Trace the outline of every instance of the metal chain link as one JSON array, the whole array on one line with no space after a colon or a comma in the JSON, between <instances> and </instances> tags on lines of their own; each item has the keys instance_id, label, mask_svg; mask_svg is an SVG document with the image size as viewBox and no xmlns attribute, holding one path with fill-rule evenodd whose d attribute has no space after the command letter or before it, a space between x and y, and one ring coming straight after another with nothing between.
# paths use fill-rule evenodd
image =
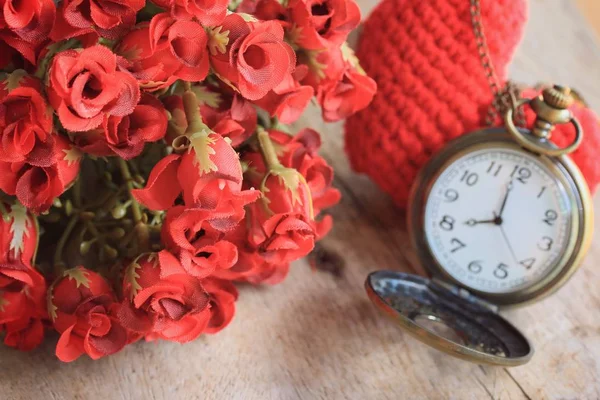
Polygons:
<instances>
[{"instance_id":1,"label":"metal chain link","mask_svg":"<svg viewBox=\"0 0 600 400\"><path fill-rule=\"evenodd\" d=\"M471 20L474 33L481 62L483 68L494 99L488 109L488 113L486 117L486 124L491 127L500 116L503 116L507 109L513 108L515 116L515 122L517 126L525 126L525 116L522 107L515 110L515 106L520 96L520 90L518 86L509 80L503 88L499 81L493 64L490 55L489 47L488 47L484 29L482 22L480 0L470 0L470 6Z\"/></svg>"}]
</instances>

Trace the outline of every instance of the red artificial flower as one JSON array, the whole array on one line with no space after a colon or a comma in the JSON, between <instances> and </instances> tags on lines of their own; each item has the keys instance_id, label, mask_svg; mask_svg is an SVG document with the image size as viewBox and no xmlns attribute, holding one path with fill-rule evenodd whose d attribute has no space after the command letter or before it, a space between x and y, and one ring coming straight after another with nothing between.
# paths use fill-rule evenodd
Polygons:
<instances>
[{"instance_id":1,"label":"red artificial flower","mask_svg":"<svg viewBox=\"0 0 600 400\"><path fill-rule=\"evenodd\" d=\"M19 52L26 60L32 64L36 64L38 51L52 29L55 20L56 8L53 0L29 0L25 1L17 0L0 0L0 6L3 10L0 14L0 42L4 42L9 47ZM9 57L0 62L0 67L4 67ZM0 51L4 57L8 49L0 48Z\"/></svg>"},{"instance_id":2,"label":"red artificial flower","mask_svg":"<svg viewBox=\"0 0 600 400\"><path fill-rule=\"evenodd\" d=\"M258 19L263 21L276 20L285 28L289 28L291 26L289 10L276 0L244 0L236 10L237 11L251 14Z\"/></svg>"},{"instance_id":3,"label":"red artificial flower","mask_svg":"<svg viewBox=\"0 0 600 400\"><path fill-rule=\"evenodd\" d=\"M276 87L294 70L296 62L295 54L291 47L283 41L284 31L280 24L274 21L248 23L239 14L229 14L222 25L211 30L209 44L211 51L211 64L218 77L233 87L249 100L257 100L264 96L271 90Z\"/></svg>"},{"instance_id":4,"label":"red artificial flower","mask_svg":"<svg viewBox=\"0 0 600 400\"><path fill-rule=\"evenodd\" d=\"M125 34L135 23L137 14L145 5L145 0L62 0L59 7L56 24L51 34L51 39L55 42L75 37L87 35L93 36L96 40L99 36L114 40Z\"/></svg>"},{"instance_id":5,"label":"red artificial flower","mask_svg":"<svg viewBox=\"0 0 600 400\"><path fill-rule=\"evenodd\" d=\"M205 333L213 334L219 332L229 324L233 318L235 313L235 303L238 297L238 292L234 285L230 282L212 278L204 279L202 284L209 296L210 312L211 316L208 324L205 330Z\"/></svg>"},{"instance_id":6,"label":"red artificial flower","mask_svg":"<svg viewBox=\"0 0 600 400\"><path fill-rule=\"evenodd\" d=\"M10 74L8 74L2 83L0 91L0 161L9 162L22 162L30 158L37 159L45 157L51 150L53 140L52 135L53 125L52 112L41 94L41 82L35 78L29 76L22 70L18 70Z\"/></svg>"},{"instance_id":7,"label":"red artificial flower","mask_svg":"<svg viewBox=\"0 0 600 400\"><path fill-rule=\"evenodd\" d=\"M2 203L3 208L7 211L7 215L0 215L0 266L10 266L31 265L33 257L37 247L38 239L37 223L32 215L25 207L18 203L10 204L6 203ZM15 271L12 277L32 286L32 281L27 278L29 271L21 272Z\"/></svg>"},{"instance_id":8,"label":"red artificial flower","mask_svg":"<svg viewBox=\"0 0 600 400\"><path fill-rule=\"evenodd\" d=\"M78 132L87 131L100 126L107 115L121 117L131 114L138 103L140 98L140 91L136 80L130 73L121 71L117 63L117 56L106 47L99 45L80 50L67 50L57 54L53 59L48 74L48 85L47 90L51 105L56 110L61 123L67 130Z\"/></svg>"},{"instance_id":9,"label":"red artificial flower","mask_svg":"<svg viewBox=\"0 0 600 400\"><path fill-rule=\"evenodd\" d=\"M284 213L277 213L269 216L260 209L258 204L254 204L248 213L252 219L248 240L256 248L263 259L270 264L275 265L283 265L301 258L307 255L313 250L316 236L311 220L305 214L292 212Z\"/></svg>"},{"instance_id":10,"label":"red artificial flower","mask_svg":"<svg viewBox=\"0 0 600 400\"><path fill-rule=\"evenodd\" d=\"M223 22L227 13L228 0L153 0L158 6L166 9L170 9L173 16L178 19L190 19L195 18L204 26L215 26Z\"/></svg>"},{"instance_id":11,"label":"red artificial flower","mask_svg":"<svg viewBox=\"0 0 600 400\"><path fill-rule=\"evenodd\" d=\"M334 174L333 169L323 158L318 155L318 151L321 145L321 140L319 135L316 131L307 128L299 132L293 137L282 132L274 131L270 131L270 135L272 140L284 148L284 153L281 157L281 161L284 166L296 169L305 179L310 190L313 207L314 215L318 216L322 210L331 207L339 202L341 195L339 191L332 187ZM321 221L316 221L317 227L317 235L320 239L328 232L331 227L331 218L327 216Z\"/></svg>"},{"instance_id":12,"label":"red artificial flower","mask_svg":"<svg viewBox=\"0 0 600 400\"><path fill-rule=\"evenodd\" d=\"M161 233L161 240L165 247L175 254L185 251L193 252L204 245L209 244L214 244L223 238L223 234L233 231L245 216L243 207L239 210L235 210L229 207L222 207L224 209L210 210L195 208L187 208L183 206L176 206L169 209L163 223Z\"/></svg>"},{"instance_id":13,"label":"red artificial flower","mask_svg":"<svg viewBox=\"0 0 600 400\"><path fill-rule=\"evenodd\" d=\"M184 201L187 206L206 209L214 209L225 203L242 208L246 204L256 200L260 194L252 191L242 191L242 171L237 153L226 140L219 135L207 130L185 137L190 145L183 155L173 154L167 156L158 162L150 173L146 188L131 191L137 200L151 210L164 210L170 208L182 192Z\"/></svg>"},{"instance_id":14,"label":"red artificial flower","mask_svg":"<svg viewBox=\"0 0 600 400\"><path fill-rule=\"evenodd\" d=\"M63 276L56 281L49 290L48 301L48 312L54 327L61 334L56 347L56 355L61 361L72 362L85 353L94 360L120 351L127 343L127 332L116 317L119 305L111 288L103 277L83 267L79 266L64 272Z\"/></svg>"},{"instance_id":15,"label":"red artificial flower","mask_svg":"<svg viewBox=\"0 0 600 400\"><path fill-rule=\"evenodd\" d=\"M160 101L152 95L144 94L132 113L126 116L106 116L100 127L91 131L78 133L73 135L74 143L84 152L98 156L110 156L115 155L127 160L131 159L141 154L146 143L155 142L163 138L166 132L168 121L166 112Z\"/></svg>"},{"instance_id":16,"label":"red artificial flower","mask_svg":"<svg viewBox=\"0 0 600 400\"><path fill-rule=\"evenodd\" d=\"M244 217L243 207L239 209L237 217L229 212L223 213L198 209L187 209L183 206L176 206L169 210L163 225L161 235L162 241L168 249L178 256L183 269L189 274L199 278L204 278L219 270L231 268L237 261L237 249L235 245L223 239L224 232L234 229L235 225Z\"/></svg>"},{"instance_id":17,"label":"red artificial flower","mask_svg":"<svg viewBox=\"0 0 600 400\"><path fill-rule=\"evenodd\" d=\"M30 351L38 347L43 342L45 330L43 319L37 316L28 315L17 320L9 322L4 325L5 335L4 340L4 344L22 351ZM43 315L43 307L36 312L39 315Z\"/></svg>"},{"instance_id":18,"label":"red artificial flower","mask_svg":"<svg viewBox=\"0 0 600 400\"><path fill-rule=\"evenodd\" d=\"M377 89L377 86L374 80L362 73L354 69L349 68L345 72L341 81L334 83L321 89L317 96L317 98L322 107L323 117L325 120L331 122L346 118L364 108L370 103Z\"/></svg>"},{"instance_id":19,"label":"red artificial flower","mask_svg":"<svg viewBox=\"0 0 600 400\"><path fill-rule=\"evenodd\" d=\"M299 64L306 67L307 71L300 81L300 84L312 86L317 94L322 86L330 85L341 80L347 67L347 63L344 59L344 54L339 46L327 49L310 51L303 51L299 52L298 60ZM346 52L350 54L351 50L345 43L343 47Z\"/></svg>"},{"instance_id":20,"label":"red artificial flower","mask_svg":"<svg viewBox=\"0 0 600 400\"><path fill-rule=\"evenodd\" d=\"M331 122L346 118L364 108L370 103L377 89L375 81L368 77L360 66L357 57L346 43L341 46L323 51L304 52L299 59L301 64L308 66L308 72L300 83L314 87L325 120Z\"/></svg>"},{"instance_id":21,"label":"red artificial flower","mask_svg":"<svg viewBox=\"0 0 600 400\"><path fill-rule=\"evenodd\" d=\"M230 95L219 91L215 87L200 85L196 85L191 88L198 98L200 113L202 120L211 130L225 138L229 138L231 146L235 148L241 145L254 133L257 125L257 112L253 104L237 94ZM163 97L163 102L172 116L168 128L167 140L171 141L185 133L188 127L188 122L185 114L182 97L177 95Z\"/></svg>"},{"instance_id":22,"label":"red artificial flower","mask_svg":"<svg viewBox=\"0 0 600 400\"><path fill-rule=\"evenodd\" d=\"M25 351L29 351L41 344L44 334L43 320L47 317L45 306L46 282L42 275L30 266L22 264L5 264L0 267L0 327L5 331L4 344Z\"/></svg>"},{"instance_id":23,"label":"red artificial flower","mask_svg":"<svg viewBox=\"0 0 600 400\"><path fill-rule=\"evenodd\" d=\"M46 290L46 284L43 276L31 266L33 256L36 250L38 237L37 226L34 218L21 204L2 204L7 213L0 218L0 329L5 331L4 341L6 345L25 351L30 350L38 346L43 339L44 331L42 320L46 317L44 302Z\"/></svg>"},{"instance_id":24,"label":"red artificial flower","mask_svg":"<svg viewBox=\"0 0 600 400\"><path fill-rule=\"evenodd\" d=\"M119 315L120 319L127 328L144 336L149 340L161 339L183 343L196 339L207 327L211 319L210 298L202 284L203 280L187 274L175 256L164 250L157 254L141 256L126 269L123 287L124 300Z\"/></svg>"},{"instance_id":25,"label":"red artificial flower","mask_svg":"<svg viewBox=\"0 0 600 400\"><path fill-rule=\"evenodd\" d=\"M290 0L288 7L293 27L289 35L299 47L309 49L323 49L342 44L353 29L357 27L361 19L359 6L352 0Z\"/></svg>"},{"instance_id":26,"label":"red artificial flower","mask_svg":"<svg viewBox=\"0 0 600 400\"><path fill-rule=\"evenodd\" d=\"M12 163L0 161L0 190L10 195L14 195L28 209L35 213L40 213L49 209L55 198L62 194L78 175L81 153L69 144L62 136L55 135L51 154L34 160L30 159L26 162L16 162Z\"/></svg>"},{"instance_id":27,"label":"red artificial flower","mask_svg":"<svg viewBox=\"0 0 600 400\"><path fill-rule=\"evenodd\" d=\"M207 45L207 36L202 26L194 21L173 19L167 12L155 15L150 23L139 24L120 41L115 51L129 61L127 68L136 78L143 90L152 91L166 88L179 79L192 82L198 82L204 80L208 74L209 64Z\"/></svg>"},{"instance_id":28,"label":"red artificial flower","mask_svg":"<svg viewBox=\"0 0 600 400\"><path fill-rule=\"evenodd\" d=\"M298 82L306 75L308 68L304 65L300 65L294 72L294 76L289 75L276 87L272 90L264 97L256 101L256 104L264 109L272 115L277 117L280 122L287 124L295 122L302 114L308 105L314 94L313 87L306 85L302 85Z\"/></svg>"},{"instance_id":29,"label":"red artificial flower","mask_svg":"<svg viewBox=\"0 0 600 400\"><path fill-rule=\"evenodd\" d=\"M255 184L262 181L261 191L264 193L262 199L249 207L247 212L248 236L248 242L256 249L266 262L277 265L285 264L305 256L314 248L315 237L313 208L310 190L303 177L295 170L281 166L279 170L268 171L255 152L245 156L244 160L253 165L255 174L248 179L248 184ZM266 179L261 177L268 173Z\"/></svg>"},{"instance_id":30,"label":"red artificial flower","mask_svg":"<svg viewBox=\"0 0 600 400\"><path fill-rule=\"evenodd\" d=\"M238 250L238 259L235 265L228 269L219 270L215 270L214 277L226 280L231 280L248 282L254 284L276 284L281 282L287 275L289 271L289 263L277 264L271 264L264 259L259 249L248 241L248 230L253 228L248 224L244 223L238 225L236 229L226 235L226 239L235 244Z\"/></svg>"}]
</instances>

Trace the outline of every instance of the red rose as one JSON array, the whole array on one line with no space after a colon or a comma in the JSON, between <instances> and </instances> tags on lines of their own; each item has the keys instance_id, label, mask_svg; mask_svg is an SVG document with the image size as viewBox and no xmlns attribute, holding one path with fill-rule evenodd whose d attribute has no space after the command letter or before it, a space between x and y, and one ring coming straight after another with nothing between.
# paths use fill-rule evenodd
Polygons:
<instances>
[{"instance_id":1,"label":"red rose","mask_svg":"<svg viewBox=\"0 0 600 400\"><path fill-rule=\"evenodd\" d=\"M307 73L300 79L300 83L304 85L311 85L317 94L323 85L330 85L341 80L347 67L341 48L337 47L328 49L312 51L304 51L299 53L298 59L299 65L303 66L307 69ZM352 55L350 48L343 44L343 48Z\"/></svg>"},{"instance_id":2,"label":"red rose","mask_svg":"<svg viewBox=\"0 0 600 400\"><path fill-rule=\"evenodd\" d=\"M244 0L240 5L236 11L251 14L258 19L263 21L272 20L277 20L285 28L289 28L291 25L290 21L289 10L276 0L258 0L257 2L254 0Z\"/></svg>"},{"instance_id":3,"label":"red rose","mask_svg":"<svg viewBox=\"0 0 600 400\"><path fill-rule=\"evenodd\" d=\"M153 17L149 25L150 43L155 57L161 57L162 62L167 66L167 71L175 67L174 73L180 79L188 81L202 81L207 76L209 64L206 33L201 25L193 21L176 20L164 12Z\"/></svg>"},{"instance_id":4,"label":"red rose","mask_svg":"<svg viewBox=\"0 0 600 400\"><path fill-rule=\"evenodd\" d=\"M215 26L223 22L227 12L228 0L154 0L154 3L163 8L170 9L174 17L180 19L190 19L195 17L203 26Z\"/></svg>"},{"instance_id":5,"label":"red rose","mask_svg":"<svg viewBox=\"0 0 600 400\"><path fill-rule=\"evenodd\" d=\"M0 41L16 50L28 61L33 64L36 64L36 54L39 49L39 45L46 40L54 24L56 9L53 0L28 0L24 1L16 0L1 0L0 5L2 11L0 14ZM3 53L7 50L3 49L1 50Z\"/></svg>"},{"instance_id":6,"label":"red rose","mask_svg":"<svg viewBox=\"0 0 600 400\"><path fill-rule=\"evenodd\" d=\"M140 85L144 90L153 91L166 88L179 79L192 82L196 82L204 80L208 74L209 64L206 33L201 25L194 21L176 20L166 13L155 15L150 23L139 24L120 41L115 51L129 61L127 68L138 80Z\"/></svg>"},{"instance_id":7,"label":"red rose","mask_svg":"<svg viewBox=\"0 0 600 400\"><path fill-rule=\"evenodd\" d=\"M0 161L11 162L18 162L25 161L30 155L34 158L44 157L45 153L51 152L53 123L52 118L52 112L41 94L41 83L35 78L25 75L24 71L18 70L7 76L0 94ZM20 86L11 89L11 85L15 79Z\"/></svg>"},{"instance_id":8,"label":"red rose","mask_svg":"<svg viewBox=\"0 0 600 400\"><path fill-rule=\"evenodd\" d=\"M22 351L31 351L40 345L44 338L44 324L41 318L29 316L5 324L5 333L4 344ZM41 308L39 313L43 312Z\"/></svg>"},{"instance_id":9,"label":"red rose","mask_svg":"<svg viewBox=\"0 0 600 400\"><path fill-rule=\"evenodd\" d=\"M143 94L140 101L131 114L122 117L116 116L105 116L102 126L91 131L74 134L73 139L75 144L84 152L98 156L107 156L116 155L127 160L140 155L144 148L145 143L158 141L165 136L168 121L166 112L161 103L156 97L148 94Z\"/></svg>"},{"instance_id":10,"label":"red rose","mask_svg":"<svg viewBox=\"0 0 600 400\"><path fill-rule=\"evenodd\" d=\"M283 41L284 32L280 24L274 21L249 23L237 14L229 14L221 27L213 29L209 34L211 38L208 43L211 48L211 64L216 74L223 80L234 87L246 98L250 100L256 100L264 96L271 90L279 85L294 69L296 62L295 54L291 47ZM226 41L220 40L224 36Z\"/></svg>"},{"instance_id":11,"label":"red rose","mask_svg":"<svg viewBox=\"0 0 600 400\"><path fill-rule=\"evenodd\" d=\"M6 203L1 203L8 214L0 216L0 266L17 265L31 265L33 257L37 247L38 235L37 224L33 216L19 203L10 204ZM16 276L20 273L15 272L14 277L31 285L32 281ZM26 271L25 275L29 274Z\"/></svg>"},{"instance_id":12,"label":"red rose","mask_svg":"<svg viewBox=\"0 0 600 400\"><path fill-rule=\"evenodd\" d=\"M272 90L264 97L256 101L257 105L264 109L272 115L278 118L280 122L287 124L295 122L302 114L312 98L314 94L313 88L309 86L302 86L299 82L307 71L307 67L301 64L294 73L294 76L298 76L298 78L289 75L276 87Z\"/></svg>"},{"instance_id":13,"label":"red rose","mask_svg":"<svg viewBox=\"0 0 600 400\"><path fill-rule=\"evenodd\" d=\"M321 210L328 208L338 203L341 197L340 192L336 189L332 188L334 174L333 169L322 157L318 155L318 151L321 146L321 139L318 133L311 129L307 128L299 132L293 137L281 132L274 131L270 131L271 136L275 142L283 146L285 150L280 160L284 166L296 169L299 173L303 175L307 183L310 190L315 215L319 214Z\"/></svg>"},{"instance_id":14,"label":"red rose","mask_svg":"<svg viewBox=\"0 0 600 400\"><path fill-rule=\"evenodd\" d=\"M203 281L186 273L175 256L163 250L158 255L142 256L127 268L123 286L123 294L125 298L119 314L121 320L128 329L146 336L146 340L162 339L182 343L196 339L207 327L211 318L211 313L209 303L210 297L202 285Z\"/></svg>"},{"instance_id":15,"label":"red rose","mask_svg":"<svg viewBox=\"0 0 600 400\"><path fill-rule=\"evenodd\" d=\"M105 46L98 45L81 50L67 50L57 54L53 59L48 74L48 85L47 90L51 105L56 110L63 127L71 131L78 132L91 130L101 125L106 115L122 117L132 113L140 98L139 88L137 82L133 76L127 72L122 72L117 65L117 57Z\"/></svg>"},{"instance_id":16,"label":"red rose","mask_svg":"<svg viewBox=\"0 0 600 400\"><path fill-rule=\"evenodd\" d=\"M60 334L56 349L56 355L61 361L68 362L74 361L85 353L94 360L120 351L127 344L127 332L116 317L119 305L112 290L103 277L92 271L80 266L66 271L60 279L54 283L49 290L48 301L48 308L54 327Z\"/></svg>"},{"instance_id":17,"label":"red rose","mask_svg":"<svg viewBox=\"0 0 600 400\"><path fill-rule=\"evenodd\" d=\"M202 245L208 243L214 243L221 239L224 233L233 231L244 218L244 212L243 207L239 210L234 210L228 207L223 207L223 209L211 210L192 208L187 208L183 206L176 206L169 209L163 223L161 234L161 239L166 248L177 254L184 250L192 252Z\"/></svg>"},{"instance_id":18,"label":"red rose","mask_svg":"<svg viewBox=\"0 0 600 400\"><path fill-rule=\"evenodd\" d=\"M232 147L236 148L245 142L255 131L257 124L257 112L253 104L237 94L229 95L212 86L196 85L191 88L198 98L200 114L204 123L214 132L229 139ZM188 122L185 114L182 97L177 95L163 97L163 102L172 116L168 128L167 140L171 141L184 134L188 127Z\"/></svg>"},{"instance_id":19,"label":"red rose","mask_svg":"<svg viewBox=\"0 0 600 400\"><path fill-rule=\"evenodd\" d=\"M370 103L377 89L377 86L374 80L359 71L350 68L345 71L342 80L321 89L317 96L318 100L322 107L323 117L325 120L331 122L346 118L364 108Z\"/></svg>"},{"instance_id":20,"label":"red rose","mask_svg":"<svg viewBox=\"0 0 600 400\"><path fill-rule=\"evenodd\" d=\"M312 221L305 215L301 213L277 213L269 217L266 213L259 209L260 205L254 204L248 213L251 214L252 222L248 239L251 244L258 249L258 253L262 256L264 260L270 264L277 265L285 264L299 259L309 254L314 249L315 236L315 232L312 225Z\"/></svg>"},{"instance_id":21,"label":"red rose","mask_svg":"<svg viewBox=\"0 0 600 400\"><path fill-rule=\"evenodd\" d=\"M215 270L213 276L217 278L228 280L244 281L254 284L276 284L281 282L286 277L289 270L289 263L279 264L271 264L264 259L259 249L249 242L248 237L248 230L253 228L245 223L238 225L234 231L227 234L225 238L235 244L238 250L238 259L235 265L228 269L220 270Z\"/></svg>"},{"instance_id":22,"label":"red rose","mask_svg":"<svg viewBox=\"0 0 600 400\"><path fill-rule=\"evenodd\" d=\"M12 163L0 161L0 189L6 193L17 197L20 202L30 210L36 213L42 212L50 208L54 199L63 193L74 180L79 172L80 154L78 150L73 147L62 137L57 135L54 140L51 154L46 157L26 162L18 162Z\"/></svg>"},{"instance_id":23,"label":"red rose","mask_svg":"<svg viewBox=\"0 0 600 400\"><path fill-rule=\"evenodd\" d=\"M99 36L113 40L118 38L128 31L130 27L134 25L136 20L136 13L145 6L145 0L62 0L58 12L56 25L51 34L51 39L56 42L66 39L87 35Z\"/></svg>"},{"instance_id":24,"label":"red rose","mask_svg":"<svg viewBox=\"0 0 600 400\"><path fill-rule=\"evenodd\" d=\"M45 307L46 283L42 275L31 267L23 264L7 264L0 266L0 327L5 330L4 344L25 351L31 350L36 347L43 341L44 331L42 320L47 317Z\"/></svg>"},{"instance_id":25,"label":"red rose","mask_svg":"<svg viewBox=\"0 0 600 400\"><path fill-rule=\"evenodd\" d=\"M244 216L243 206L239 212L239 218L235 218L231 213L221 213L198 209L186 209L182 206L175 206L168 211L161 233L161 239L168 249L178 256L184 270L191 275L200 278L208 277L216 270L227 269L234 265L237 260L237 249L235 245L223 239L224 231L231 230Z\"/></svg>"},{"instance_id":26,"label":"red rose","mask_svg":"<svg viewBox=\"0 0 600 400\"><path fill-rule=\"evenodd\" d=\"M213 334L219 332L229 324L233 318L235 313L235 302L238 297L238 292L234 285L227 281L212 278L204 279L202 283L209 296L211 316L208 325L205 330L206 333Z\"/></svg>"},{"instance_id":27,"label":"red rose","mask_svg":"<svg viewBox=\"0 0 600 400\"><path fill-rule=\"evenodd\" d=\"M132 191L137 200L149 208L155 210L164 210L170 208L181 192L186 206L208 209L214 209L221 204L227 202L232 206L236 204L242 206L255 200L260 195L251 191L241 191L242 183L242 171L238 156L234 149L221 136L206 130L187 137L189 144L187 151L182 155L173 154L164 158L157 163L150 174L146 188Z\"/></svg>"},{"instance_id":28,"label":"red rose","mask_svg":"<svg viewBox=\"0 0 600 400\"><path fill-rule=\"evenodd\" d=\"M323 49L342 44L353 29L357 27L360 22L360 10L356 3L352 0L290 0L289 7L291 20L295 26L290 34L297 45L303 48L310 49Z\"/></svg>"},{"instance_id":29,"label":"red rose","mask_svg":"<svg viewBox=\"0 0 600 400\"><path fill-rule=\"evenodd\" d=\"M7 213L0 218L0 329L5 331L4 343L8 345L24 351L33 349L43 341L44 332L42 319L46 317L44 302L46 290L46 284L42 275L30 266L37 246L38 235L36 222L32 215L20 204L2 204Z\"/></svg>"}]
</instances>

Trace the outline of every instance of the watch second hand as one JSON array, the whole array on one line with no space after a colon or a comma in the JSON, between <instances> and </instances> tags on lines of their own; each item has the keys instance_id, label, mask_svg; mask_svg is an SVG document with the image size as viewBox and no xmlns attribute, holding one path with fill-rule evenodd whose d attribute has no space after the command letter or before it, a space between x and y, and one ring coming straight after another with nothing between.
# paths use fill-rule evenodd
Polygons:
<instances>
[{"instance_id":1,"label":"watch second hand","mask_svg":"<svg viewBox=\"0 0 600 400\"><path fill-rule=\"evenodd\" d=\"M515 263L518 264L520 264L519 263L514 250L505 231L503 226L501 224L499 225L501 232L501 233L507 246L508 247L511 254ZM496 215L495 212L494 215Z\"/></svg>"}]
</instances>

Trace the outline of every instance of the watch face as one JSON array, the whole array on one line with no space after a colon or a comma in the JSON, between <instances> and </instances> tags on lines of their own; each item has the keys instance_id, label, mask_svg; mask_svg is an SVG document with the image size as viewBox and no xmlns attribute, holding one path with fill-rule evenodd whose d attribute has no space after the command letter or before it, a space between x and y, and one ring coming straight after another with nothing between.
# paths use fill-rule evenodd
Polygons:
<instances>
[{"instance_id":1,"label":"watch face","mask_svg":"<svg viewBox=\"0 0 600 400\"><path fill-rule=\"evenodd\" d=\"M520 150L498 147L477 150L466 154L447 165L435 181L426 200L424 220L426 241L435 259L448 274L465 286L485 293L508 293L527 288L548 275L556 265L568 246L572 215L569 198L563 186L550 169L535 156Z\"/></svg>"}]
</instances>

